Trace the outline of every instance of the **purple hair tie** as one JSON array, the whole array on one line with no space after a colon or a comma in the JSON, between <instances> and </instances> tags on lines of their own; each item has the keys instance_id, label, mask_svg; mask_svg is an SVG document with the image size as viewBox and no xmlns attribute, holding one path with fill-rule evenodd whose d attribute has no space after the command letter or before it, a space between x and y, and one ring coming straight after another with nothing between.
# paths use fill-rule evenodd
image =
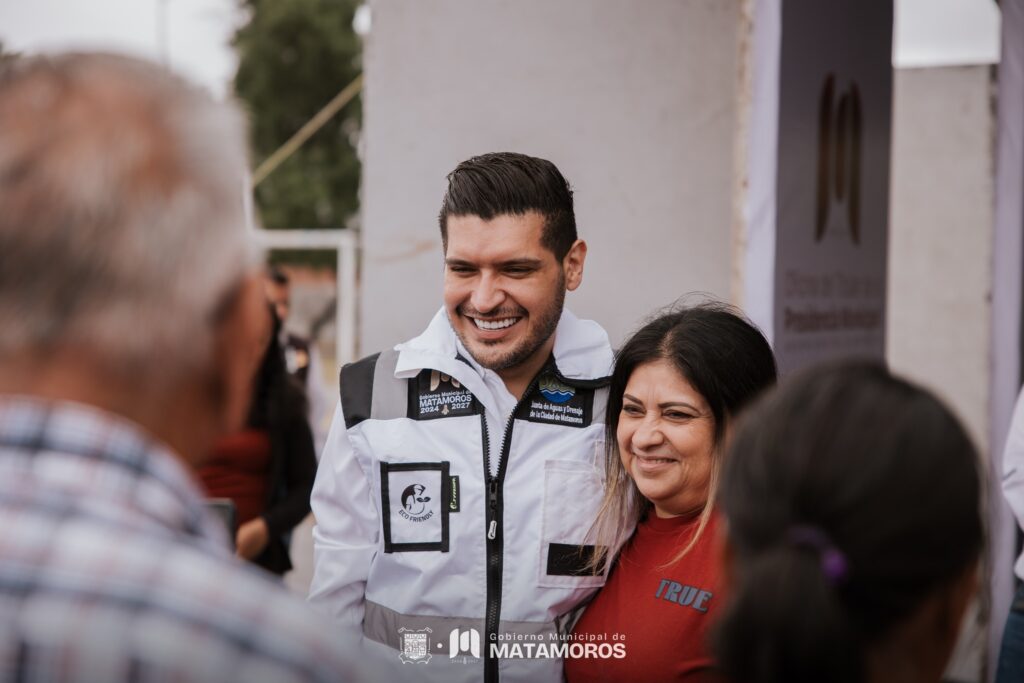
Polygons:
<instances>
[{"instance_id":1,"label":"purple hair tie","mask_svg":"<svg viewBox=\"0 0 1024 683\"><path fill-rule=\"evenodd\" d=\"M845 556L832 542L826 534L817 527L805 525L798 525L790 528L787 534L788 541L793 545L799 547L806 547L816 550L820 557L821 568L825 576L834 587L846 581L848 573L848 564Z\"/></svg>"}]
</instances>

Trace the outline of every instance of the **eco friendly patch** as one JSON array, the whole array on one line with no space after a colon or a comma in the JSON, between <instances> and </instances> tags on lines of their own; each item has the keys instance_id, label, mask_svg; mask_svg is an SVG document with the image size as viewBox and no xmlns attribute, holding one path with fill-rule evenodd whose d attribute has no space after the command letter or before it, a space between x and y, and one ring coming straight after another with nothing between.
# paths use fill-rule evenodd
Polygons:
<instances>
[{"instance_id":1,"label":"eco friendly patch","mask_svg":"<svg viewBox=\"0 0 1024 683\"><path fill-rule=\"evenodd\" d=\"M450 493L449 461L440 462L398 463L380 462L381 504L385 553L415 551L435 551L448 552L449 535L448 520Z\"/></svg>"}]
</instances>

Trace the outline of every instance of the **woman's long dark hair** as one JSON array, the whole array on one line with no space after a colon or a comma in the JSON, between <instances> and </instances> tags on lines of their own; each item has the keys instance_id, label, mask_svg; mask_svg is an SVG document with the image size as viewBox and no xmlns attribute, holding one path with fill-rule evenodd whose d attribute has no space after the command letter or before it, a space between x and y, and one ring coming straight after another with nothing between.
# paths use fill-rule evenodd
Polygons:
<instances>
[{"instance_id":1,"label":"woman's long dark hair","mask_svg":"<svg viewBox=\"0 0 1024 683\"><path fill-rule=\"evenodd\" d=\"M864 680L866 651L887 637L895 626L912 615L937 589L951 584L974 566L983 544L978 456L967 434L953 414L929 392L893 376L877 362L848 362L817 367L796 376L756 405L741 421L726 458L719 496L733 559L731 599L718 628L717 655L724 672L739 683L796 682L858 682Z\"/></svg>"},{"instance_id":2,"label":"woman's long dark hair","mask_svg":"<svg viewBox=\"0 0 1024 683\"><path fill-rule=\"evenodd\" d=\"M666 359L691 386L701 394L713 414L715 446L710 489L697 531L676 559L685 554L699 538L710 519L720 467L719 446L729 419L762 391L775 383L776 365L771 348L761 332L735 308L718 302L706 302L676 309L659 315L645 324L618 351L610 384L606 424L606 491L594 530L598 545L617 549L651 507L622 465L617 442L617 433L625 389L632 374L640 365ZM595 558L595 569L600 566L600 558Z\"/></svg>"},{"instance_id":3,"label":"woman's long dark hair","mask_svg":"<svg viewBox=\"0 0 1024 683\"><path fill-rule=\"evenodd\" d=\"M268 429L278 426L291 419L304 419L307 411L307 402L304 390L288 372L283 348L280 342L282 323L271 307L270 312L273 322L271 336L254 381L253 396L246 425L250 428L259 429Z\"/></svg>"}]
</instances>

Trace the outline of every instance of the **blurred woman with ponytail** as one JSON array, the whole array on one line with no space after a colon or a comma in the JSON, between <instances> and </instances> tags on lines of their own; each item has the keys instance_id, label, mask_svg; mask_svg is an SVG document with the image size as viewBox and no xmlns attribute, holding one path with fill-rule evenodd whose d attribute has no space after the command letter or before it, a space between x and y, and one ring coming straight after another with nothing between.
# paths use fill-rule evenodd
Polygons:
<instances>
[{"instance_id":1,"label":"blurred woman with ponytail","mask_svg":"<svg viewBox=\"0 0 1024 683\"><path fill-rule=\"evenodd\" d=\"M740 423L725 460L719 500L727 531L729 601L718 627L716 652L721 666L735 683L832 683L939 682L957 636L964 610L975 590L977 564L983 543L978 456L967 434L952 413L930 393L890 374L883 366L865 361L821 366L797 375L755 406Z\"/></svg>"},{"instance_id":2,"label":"blurred woman with ponytail","mask_svg":"<svg viewBox=\"0 0 1024 683\"><path fill-rule=\"evenodd\" d=\"M572 635L574 641L616 647L613 657L566 659L566 673L569 683L600 681L685 681L692 683L717 680L707 635L723 601L716 493L722 454L732 421L741 408L775 381L776 369L772 352L761 332L733 309L722 304L708 303L657 316L633 335L618 352L610 386L607 413L605 468L606 494L593 533L597 549L590 569L601 573L610 554L613 566L605 587L588 606Z\"/></svg>"}]
</instances>

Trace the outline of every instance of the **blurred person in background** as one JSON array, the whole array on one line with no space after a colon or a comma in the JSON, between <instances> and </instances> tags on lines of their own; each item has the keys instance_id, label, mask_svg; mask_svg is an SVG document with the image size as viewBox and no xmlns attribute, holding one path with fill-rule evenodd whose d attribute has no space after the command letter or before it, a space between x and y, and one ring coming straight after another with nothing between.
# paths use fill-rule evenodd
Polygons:
<instances>
[{"instance_id":1,"label":"blurred person in background","mask_svg":"<svg viewBox=\"0 0 1024 683\"><path fill-rule=\"evenodd\" d=\"M997 668L996 683L1016 683L1024 680L1024 582L1024 553L1015 562L1014 570L1018 583L1017 592L1006 621ZM1003 469L1002 492L1017 521L1018 535L1024 527L1024 390L1017 401L1003 454Z\"/></svg>"},{"instance_id":2,"label":"blurred person in background","mask_svg":"<svg viewBox=\"0 0 1024 683\"><path fill-rule=\"evenodd\" d=\"M741 421L725 462L720 498L727 537L729 602L720 623L717 652L724 671L737 683L885 683L934 683L940 680L956 641L967 604L976 591L978 562L983 545L979 455L955 415L929 392L890 374L884 366L869 361L846 362L816 367L796 375L755 406Z\"/></svg>"},{"instance_id":3,"label":"blurred person in background","mask_svg":"<svg viewBox=\"0 0 1024 683\"><path fill-rule=\"evenodd\" d=\"M279 340L280 319L272 312L273 323L254 383L251 405L244 429L218 439L206 464L198 470L208 496L230 499L235 505L235 547L238 555L277 575L282 575L292 568L288 546L288 534L310 512L309 500L316 469L312 437L306 417L306 402L301 386L288 374Z\"/></svg>"},{"instance_id":4,"label":"blurred person in background","mask_svg":"<svg viewBox=\"0 0 1024 683\"><path fill-rule=\"evenodd\" d=\"M614 634L620 635L625 656L602 659L575 658L566 660L567 681L717 681L708 634L725 598L721 578L719 518L715 499L723 450L735 416L752 398L776 382L776 367L772 351L761 332L730 307L712 302L660 315L643 326L618 351L610 387L605 457L606 491L595 526L596 544L605 548L621 548L607 582L578 621L572 637L581 642L611 642ZM590 566L599 572L603 563L596 561Z\"/></svg>"},{"instance_id":5,"label":"blurred person in background","mask_svg":"<svg viewBox=\"0 0 1024 683\"><path fill-rule=\"evenodd\" d=\"M247 412L254 371L268 324L265 298L243 211L247 164L243 121L234 107L222 104L159 67L133 58L94 54L68 54L11 61L0 72L0 520L0 678L21 681L197 681L337 681L349 678L348 647L327 636L329 629L313 612L232 555L220 524L207 513L191 472L219 435L239 428Z\"/></svg>"},{"instance_id":6,"label":"blurred person in background","mask_svg":"<svg viewBox=\"0 0 1024 683\"><path fill-rule=\"evenodd\" d=\"M291 284L289 275L279 267L272 266L267 269L266 294L279 320L278 343L283 352L288 373L297 379L305 394L307 418L313 433L315 455L318 457L323 448L333 409L333 400L324 387L322 362L316 339L308 339L289 331L287 326L291 310Z\"/></svg>"}]
</instances>

